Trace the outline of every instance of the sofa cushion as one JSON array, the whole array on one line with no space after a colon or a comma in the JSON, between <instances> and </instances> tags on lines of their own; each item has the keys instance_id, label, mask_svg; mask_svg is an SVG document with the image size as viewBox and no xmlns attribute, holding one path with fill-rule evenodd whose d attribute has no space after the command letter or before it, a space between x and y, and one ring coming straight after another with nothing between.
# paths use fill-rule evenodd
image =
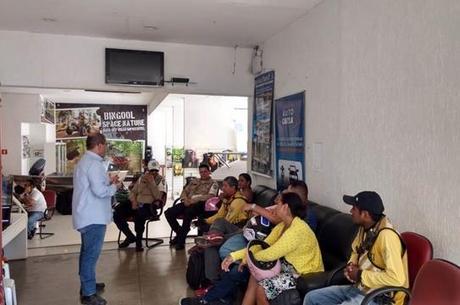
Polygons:
<instances>
[{"instance_id":1,"label":"sofa cushion","mask_svg":"<svg viewBox=\"0 0 460 305\"><path fill-rule=\"evenodd\" d=\"M325 222L333 215L340 213L339 211L329 207L325 206L309 201L309 207L314 213L316 217L317 221L317 225L316 232L320 232Z\"/></svg>"},{"instance_id":2,"label":"sofa cushion","mask_svg":"<svg viewBox=\"0 0 460 305\"><path fill-rule=\"evenodd\" d=\"M266 186L262 185L258 185L253 188L254 197L253 201L258 205L263 207L267 207L273 205L275 199L278 194L276 191Z\"/></svg>"},{"instance_id":3,"label":"sofa cushion","mask_svg":"<svg viewBox=\"0 0 460 305\"><path fill-rule=\"evenodd\" d=\"M331 270L343 265L344 262L348 261L351 251L351 245L358 228L352 221L351 215L342 213L337 213L324 220L320 230L317 230L317 237L321 250L325 270Z\"/></svg>"}]
</instances>

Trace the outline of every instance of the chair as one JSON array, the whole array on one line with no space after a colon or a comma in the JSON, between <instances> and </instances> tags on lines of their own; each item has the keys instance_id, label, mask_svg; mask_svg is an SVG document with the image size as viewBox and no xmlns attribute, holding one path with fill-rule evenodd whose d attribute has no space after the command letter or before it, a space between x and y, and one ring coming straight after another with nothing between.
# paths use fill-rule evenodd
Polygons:
<instances>
[{"instance_id":1,"label":"chair","mask_svg":"<svg viewBox=\"0 0 460 305\"><path fill-rule=\"evenodd\" d=\"M410 298L409 305L455 305L460 304L460 267L451 262L440 259L435 259L427 262L420 269L416 277L412 289L412 293L409 289L398 287L393 287L383 288L380 292L387 292L402 291ZM363 301L363 302L374 293L372 291Z\"/></svg>"},{"instance_id":2,"label":"chair","mask_svg":"<svg viewBox=\"0 0 460 305\"><path fill-rule=\"evenodd\" d=\"M44 190L43 193L47 206L47 207L44 213L44 217L43 218L39 220L39 230L38 234L40 238L40 239L44 239L54 235L56 233L47 232L43 232L43 230L46 226L45 222L51 220L54 214L56 207L56 200L57 196L55 191L51 190Z\"/></svg>"},{"instance_id":3,"label":"chair","mask_svg":"<svg viewBox=\"0 0 460 305\"><path fill-rule=\"evenodd\" d=\"M152 222L159 221L162 214L163 214L163 210L167 200L167 192L162 192L161 199L155 200L151 205L151 217L146 220L145 229L145 239L144 237L146 247L150 249L159 245L164 242L162 238L157 238L149 237L149 224ZM119 231L117 242L119 246L121 243L121 231ZM134 222L134 217L130 217L126 220L129 222ZM153 244L149 245L149 241L153 241Z\"/></svg>"},{"instance_id":4,"label":"chair","mask_svg":"<svg viewBox=\"0 0 460 305\"><path fill-rule=\"evenodd\" d=\"M159 221L161 216L163 212L163 210L167 200L167 192L163 192L162 197L160 200L155 201L152 205L152 215L146 222L146 236L145 240L147 249L148 248L152 248L163 243L164 242L162 238L150 238L148 237L149 231L149 224L152 222ZM148 245L149 241L154 241L153 245ZM158 208L154 208L156 201L158 204Z\"/></svg>"},{"instance_id":5,"label":"chair","mask_svg":"<svg viewBox=\"0 0 460 305\"><path fill-rule=\"evenodd\" d=\"M194 177L189 176L191 177L186 177L186 182L184 186L182 187L184 188L191 182ZM172 205L173 207L181 202L181 198L180 197L176 199L175 200ZM174 232L171 228L170 233L170 237L169 235L170 242L173 238L173 234ZM179 215L177 218L179 221L179 219L181 220L183 219L183 215ZM187 236L191 237L195 237L198 235L188 235ZM200 235L199 233L197 234Z\"/></svg>"},{"instance_id":6,"label":"chair","mask_svg":"<svg viewBox=\"0 0 460 305\"><path fill-rule=\"evenodd\" d=\"M419 234L412 232L405 232L400 235L406 247L408 261L409 281L409 287L412 288L417 276L423 265L432 260L433 254L433 248L431 242L425 237ZM403 287L389 287L378 288L367 295L362 302L361 305L366 305L373 299L379 296L388 295L392 292L404 291L410 295L410 290ZM435 304L427 303L426 304L434 305Z\"/></svg>"}]
</instances>

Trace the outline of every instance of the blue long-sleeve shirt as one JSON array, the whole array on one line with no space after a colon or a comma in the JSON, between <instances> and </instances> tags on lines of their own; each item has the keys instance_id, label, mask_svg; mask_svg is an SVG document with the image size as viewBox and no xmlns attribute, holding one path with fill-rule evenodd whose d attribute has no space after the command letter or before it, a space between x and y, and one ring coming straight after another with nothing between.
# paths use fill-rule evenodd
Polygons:
<instances>
[{"instance_id":1,"label":"blue long-sleeve shirt","mask_svg":"<svg viewBox=\"0 0 460 305\"><path fill-rule=\"evenodd\" d=\"M92 224L109 224L112 220L111 197L116 193L116 186L111 184L104 163L103 158L91 151L87 151L78 163L73 174L73 181L74 187L72 201L72 216L74 229L78 230Z\"/></svg>"}]
</instances>

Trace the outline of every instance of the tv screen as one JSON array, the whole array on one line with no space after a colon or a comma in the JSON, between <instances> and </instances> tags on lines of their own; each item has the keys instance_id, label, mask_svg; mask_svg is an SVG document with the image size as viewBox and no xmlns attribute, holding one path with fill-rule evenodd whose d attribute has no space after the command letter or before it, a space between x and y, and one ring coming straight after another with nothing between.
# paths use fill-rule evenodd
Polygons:
<instances>
[{"instance_id":1,"label":"tv screen","mask_svg":"<svg viewBox=\"0 0 460 305\"><path fill-rule=\"evenodd\" d=\"M119 49L106 48L106 70L105 79L107 84L141 85L150 86L163 86L164 74L164 53L162 52L143 51Z\"/></svg>"}]
</instances>

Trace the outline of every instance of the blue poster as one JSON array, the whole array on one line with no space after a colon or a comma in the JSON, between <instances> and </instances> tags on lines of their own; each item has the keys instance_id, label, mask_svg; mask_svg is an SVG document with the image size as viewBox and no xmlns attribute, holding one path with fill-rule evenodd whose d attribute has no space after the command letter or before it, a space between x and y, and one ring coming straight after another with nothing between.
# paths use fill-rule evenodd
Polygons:
<instances>
[{"instance_id":1,"label":"blue poster","mask_svg":"<svg viewBox=\"0 0 460 305\"><path fill-rule=\"evenodd\" d=\"M304 109L305 91L275 100L276 129L275 132L276 142L276 160L277 186L278 190L282 190L286 188L292 180L305 180L304 165L304 145L305 141L304 120Z\"/></svg>"},{"instance_id":2,"label":"blue poster","mask_svg":"<svg viewBox=\"0 0 460 305\"><path fill-rule=\"evenodd\" d=\"M254 106L253 117L252 146L252 155L251 168L253 173L260 174L265 176L272 177L272 109L274 94L274 70L260 75L255 78Z\"/></svg>"}]
</instances>

